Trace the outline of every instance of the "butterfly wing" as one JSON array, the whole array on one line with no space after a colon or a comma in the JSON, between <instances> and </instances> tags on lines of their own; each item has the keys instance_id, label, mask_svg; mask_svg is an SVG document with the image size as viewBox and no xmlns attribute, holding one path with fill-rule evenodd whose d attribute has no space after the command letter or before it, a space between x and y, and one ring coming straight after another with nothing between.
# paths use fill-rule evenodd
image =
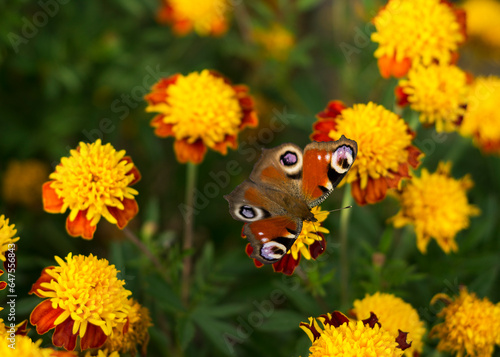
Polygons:
<instances>
[{"instance_id":1,"label":"butterfly wing","mask_svg":"<svg viewBox=\"0 0 500 357\"><path fill-rule=\"evenodd\" d=\"M301 191L309 207L315 207L322 203L346 175L348 171L352 166L357 154L357 143L342 136L339 140L331 142L314 142L307 145L304 150L303 159L303 171L301 185Z\"/></svg>"}]
</instances>

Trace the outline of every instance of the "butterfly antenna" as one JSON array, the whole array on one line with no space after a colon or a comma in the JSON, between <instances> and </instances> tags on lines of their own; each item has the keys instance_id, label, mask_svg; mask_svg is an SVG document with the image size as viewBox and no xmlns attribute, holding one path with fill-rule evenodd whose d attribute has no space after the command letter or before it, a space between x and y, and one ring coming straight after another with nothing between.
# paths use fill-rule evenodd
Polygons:
<instances>
[{"instance_id":1,"label":"butterfly antenna","mask_svg":"<svg viewBox=\"0 0 500 357\"><path fill-rule=\"evenodd\" d=\"M352 205L350 205L345 207L344 207L328 211L328 212L332 213L330 212L340 211L344 209L347 209L352 208Z\"/></svg>"}]
</instances>

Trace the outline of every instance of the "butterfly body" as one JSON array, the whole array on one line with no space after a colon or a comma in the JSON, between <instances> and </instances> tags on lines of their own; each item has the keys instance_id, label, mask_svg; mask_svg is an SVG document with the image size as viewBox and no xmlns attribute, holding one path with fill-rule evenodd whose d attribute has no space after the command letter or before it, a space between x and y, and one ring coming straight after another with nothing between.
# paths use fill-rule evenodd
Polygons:
<instances>
[{"instance_id":1,"label":"butterfly body","mask_svg":"<svg viewBox=\"0 0 500 357\"><path fill-rule=\"evenodd\" d=\"M229 210L234 219L246 222L243 231L253 248L252 257L267 265L277 262L288 252L300 233L304 221L317 222L311 209L321 204L341 181L354 161L357 153L357 143L344 137L337 141L320 143L314 142L307 145L303 151L297 145L288 143L271 149L264 149L259 160L255 165L248 179L234 189L230 194L225 196L229 203Z\"/></svg>"}]
</instances>

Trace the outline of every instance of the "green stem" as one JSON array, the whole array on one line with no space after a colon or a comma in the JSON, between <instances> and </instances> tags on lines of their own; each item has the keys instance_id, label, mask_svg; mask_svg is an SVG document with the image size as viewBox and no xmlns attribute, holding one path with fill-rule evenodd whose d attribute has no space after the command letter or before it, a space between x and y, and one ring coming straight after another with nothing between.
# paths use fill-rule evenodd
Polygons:
<instances>
[{"instance_id":1,"label":"green stem","mask_svg":"<svg viewBox=\"0 0 500 357\"><path fill-rule=\"evenodd\" d=\"M165 274L163 270L163 268L160 262L157 258L149 249L137 236L134 232L127 227L126 226L123 230L123 231L126 237L144 253L150 260L161 275L164 276Z\"/></svg>"},{"instance_id":2,"label":"green stem","mask_svg":"<svg viewBox=\"0 0 500 357\"><path fill-rule=\"evenodd\" d=\"M341 268L340 272L341 288L341 306L346 307L349 302L349 270L348 247L348 226L349 218L351 214L351 209L342 209L340 213L340 226L339 230L340 236L340 264ZM352 206L353 200L350 190L350 186L344 187L344 194L341 207Z\"/></svg>"},{"instance_id":3,"label":"green stem","mask_svg":"<svg viewBox=\"0 0 500 357\"><path fill-rule=\"evenodd\" d=\"M187 304L189 299L192 265L192 256L191 252L186 252L193 248L193 237L194 215L194 197L197 178L197 165L188 162L187 167L187 174L185 198L186 208L184 219L184 229L183 250L184 254L187 254L184 259L183 264L182 281L181 294L183 301Z\"/></svg>"}]
</instances>

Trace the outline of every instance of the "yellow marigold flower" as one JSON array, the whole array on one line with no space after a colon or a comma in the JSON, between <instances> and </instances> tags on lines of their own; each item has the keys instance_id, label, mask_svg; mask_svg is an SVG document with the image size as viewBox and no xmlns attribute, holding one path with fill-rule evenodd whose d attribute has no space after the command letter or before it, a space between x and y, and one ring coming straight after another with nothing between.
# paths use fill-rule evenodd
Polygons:
<instances>
[{"instance_id":1,"label":"yellow marigold flower","mask_svg":"<svg viewBox=\"0 0 500 357\"><path fill-rule=\"evenodd\" d=\"M149 310L141 305L133 299L129 299L128 302L130 309L125 323L122 323L113 329L113 333L107 341L104 347L111 351L117 351L125 353L129 352L132 356L136 356L137 352L137 345L142 345L141 356L147 356L147 346L149 339L148 329L152 324Z\"/></svg>"},{"instance_id":2,"label":"yellow marigold flower","mask_svg":"<svg viewBox=\"0 0 500 357\"><path fill-rule=\"evenodd\" d=\"M337 311L332 314L322 315L317 318L309 318L309 323L301 323L300 327L305 331L312 342L309 357L340 356L348 357L369 356L382 356L386 357L399 356L403 356L404 350L412 345L406 342L406 334L400 330L397 337L380 325L374 313L368 319L361 321L351 321L344 315Z\"/></svg>"},{"instance_id":3,"label":"yellow marigold flower","mask_svg":"<svg viewBox=\"0 0 500 357\"><path fill-rule=\"evenodd\" d=\"M500 155L500 113L498 110L498 103L500 103L500 78L495 76L477 77L473 83L470 92L468 106L461 125L461 135L472 136L475 144L484 152Z\"/></svg>"},{"instance_id":4,"label":"yellow marigold flower","mask_svg":"<svg viewBox=\"0 0 500 357\"><path fill-rule=\"evenodd\" d=\"M480 299L473 293L469 293L466 288L461 288L459 296L453 298L441 293L433 297L431 304L439 300L443 301L447 304L437 316L443 319L443 322L433 327L430 333L430 337L436 338L440 339L437 348L440 351L446 351L455 354L460 357L465 356L476 356L485 357L492 356L495 345L500 345L500 304L494 304L486 298Z\"/></svg>"},{"instance_id":5,"label":"yellow marigold flower","mask_svg":"<svg viewBox=\"0 0 500 357\"><path fill-rule=\"evenodd\" d=\"M271 27L266 29L262 28L258 28L253 31L252 36L253 40L258 44L262 46L265 52L265 55L280 61L286 60L290 51L295 43L295 39L292 33L278 23L274 23Z\"/></svg>"},{"instance_id":6,"label":"yellow marigold flower","mask_svg":"<svg viewBox=\"0 0 500 357\"><path fill-rule=\"evenodd\" d=\"M130 186L140 180L140 174L130 157L125 156L125 150L117 151L109 144L102 145L99 138L95 143L89 144L81 142L78 148L70 151L71 156L62 158L60 163L49 177L51 181L46 182L43 186L43 202L45 211L52 213L64 213L68 208L70 212L66 221L66 229L71 236L81 236L86 239L92 239L98 223L102 216L111 223L123 229L138 212L138 206L134 196L139 193Z\"/></svg>"},{"instance_id":7,"label":"yellow marigold flower","mask_svg":"<svg viewBox=\"0 0 500 357\"><path fill-rule=\"evenodd\" d=\"M465 113L468 96L469 92L468 77L466 73L456 66L431 64L427 68L419 64L412 67L408 74L408 79L400 80L396 92L398 99L398 104L402 105L409 104L412 109L420 113L420 122L426 125L435 125L437 132L447 131L448 132L455 130L462 120Z\"/></svg>"},{"instance_id":8,"label":"yellow marigold flower","mask_svg":"<svg viewBox=\"0 0 500 357\"><path fill-rule=\"evenodd\" d=\"M383 7L373 20L376 30L371 36L371 40L380 44L374 54L377 59L381 75L386 78L391 76L402 77L406 74L412 65L421 64L427 66L435 62L442 64L449 64L453 61L459 45L465 41L465 15L463 10L454 9L452 3L446 0L391 0Z\"/></svg>"},{"instance_id":9,"label":"yellow marigold flower","mask_svg":"<svg viewBox=\"0 0 500 357\"><path fill-rule=\"evenodd\" d=\"M420 151L411 144L414 134L402 118L381 106L371 102L367 104L356 104L351 108L346 108L342 102L336 101L331 101L325 110L317 115L318 120L313 126L314 131L310 138L318 142L337 140L343 135L357 142L359 149L356 160L343 182L351 183L352 194L358 204L362 205L375 203L384 199L388 189L399 187L402 178L409 178L409 166L416 168L419 164Z\"/></svg>"},{"instance_id":10,"label":"yellow marigold flower","mask_svg":"<svg viewBox=\"0 0 500 357\"><path fill-rule=\"evenodd\" d=\"M272 264L274 272L280 272L286 275L292 275L295 269L299 265L302 255L306 260L316 259L322 254L323 254L326 248L326 241L324 235L329 233L329 230L321 226L321 223L329 216L329 211L323 211L320 206L310 209L317 221L316 223L305 221L303 223L302 229L292 247L282 259ZM247 255L251 257L254 248L248 243L245 250ZM255 266L259 268L265 265L257 259L253 259ZM242 237L246 239L246 236L242 232Z\"/></svg>"},{"instance_id":11,"label":"yellow marigold flower","mask_svg":"<svg viewBox=\"0 0 500 357\"><path fill-rule=\"evenodd\" d=\"M468 0L461 5L467 14L467 34L472 38L477 39L492 47L500 47L500 3L495 0Z\"/></svg>"},{"instance_id":12,"label":"yellow marigold flower","mask_svg":"<svg viewBox=\"0 0 500 357\"><path fill-rule=\"evenodd\" d=\"M41 339L34 343L28 336L23 336L17 335L15 338L15 342L12 342L7 339L3 338L0 344L0 356L5 357L53 357L58 356L56 351L50 348L40 348L42 341Z\"/></svg>"},{"instance_id":13,"label":"yellow marigold flower","mask_svg":"<svg viewBox=\"0 0 500 357\"><path fill-rule=\"evenodd\" d=\"M19 237L13 237L16 235L17 231L14 224L9 225L9 219L6 219L4 215L0 215L0 260L4 262L7 260L5 254L9 248L11 248L13 244L19 240Z\"/></svg>"},{"instance_id":14,"label":"yellow marigold flower","mask_svg":"<svg viewBox=\"0 0 500 357\"><path fill-rule=\"evenodd\" d=\"M408 332L408 337L412 342L412 346L404 351L406 356L413 356L415 351L420 355L423 348L423 344L422 340L426 331L424 324L420 319L417 312L412 306L401 299L391 294L377 292L372 295L366 295L364 299L354 301L354 312L358 320L369 318L372 312L378 317L382 326L391 333L394 337L398 336L398 329Z\"/></svg>"},{"instance_id":15,"label":"yellow marigold flower","mask_svg":"<svg viewBox=\"0 0 500 357\"><path fill-rule=\"evenodd\" d=\"M130 309L127 297L132 293L124 288L125 281L117 279L118 270L105 259L99 259L91 254L89 257L81 255L73 256L70 252L65 261L56 256L55 258L59 266L52 266L44 269L41 276L29 292L46 299L34 308L30 316L30 323L36 326L38 334L44 334L54 327L55 329L52 339L54 345L69 350L75 350L77 337L80 337L80 349L98 348L103 345L111 334L114 327L125 322Z\"/></svg>"},{"instance_id":16,"label":"yellow marigold flower","mask_svg":"<svg viewBox=\"0 0 500 357\"><path fill-rule=\"evenodd\" d=\"M431 238L434 238L443 251L447 254L451 251L457 251L458 249L455 239L456 234L469 226L469 218L480 213L478 208L468 203L467 191L474 185L468 174L458 181L450 176L451 162L445 163L441 162L435 173L430 174L427 170L423 169L420 178L414 177L401 191L399 196L401 207L400 211L391 219L395 227L401 227L408 224L414 225L417 237L417 247L422 253L426 253L427 246Z\"/></svg>"},{"instance_id":17,"label":"yellow marigold flower","mask_svg":"<svg viewBox=\"0 0 500 357\"><path fill-rule=\"evenodd\" d=\"M228 26L228 16L231 9L229 0L206 0L202 1L188 0L162 0L162 7L159 11L157 17L159 22L164 23L171 24L175 33L179 35L185 35L194 30L197 33L202 36L206 36L210 35L217 36L224 34L227 30Z\"/></svg>"},{"instance_id":18,"label":"yellow marigold flower","mask_svg":"<svg viewBox=\"0 0 500 357\"><path fill-rule=\"evenodd\" d=\"M36 160L31 160L21 161L13 160L8 163L4 176L2 188L5 201L9 203L18 203L30 207L36 207L40 204L41 188L49 173L48 167L43 162Z\"/></svg>"},{"instance_id":19,"label":"yellow marigold flower","mask_svg":"<svg viewBox=\"0 0 500 357\"><path fill-rule=\"evenodd\" d=\"M178 161L184 163L190 161L194 163L201 163L208 147L225 155L228 147L237 148L237 135L246 126L255 127L258 122L254 109L253 99L249 96L247 87L242 85L232 85L227 79L212 71L204 70L200 72L194 72L186 76L178 74L161 80L153 86L152 92L145 97L149 104L145 111L161 113L150 122L155 129L155 134L161 137L175 136L174 147Z\"/></svg>"}]
</instances>

